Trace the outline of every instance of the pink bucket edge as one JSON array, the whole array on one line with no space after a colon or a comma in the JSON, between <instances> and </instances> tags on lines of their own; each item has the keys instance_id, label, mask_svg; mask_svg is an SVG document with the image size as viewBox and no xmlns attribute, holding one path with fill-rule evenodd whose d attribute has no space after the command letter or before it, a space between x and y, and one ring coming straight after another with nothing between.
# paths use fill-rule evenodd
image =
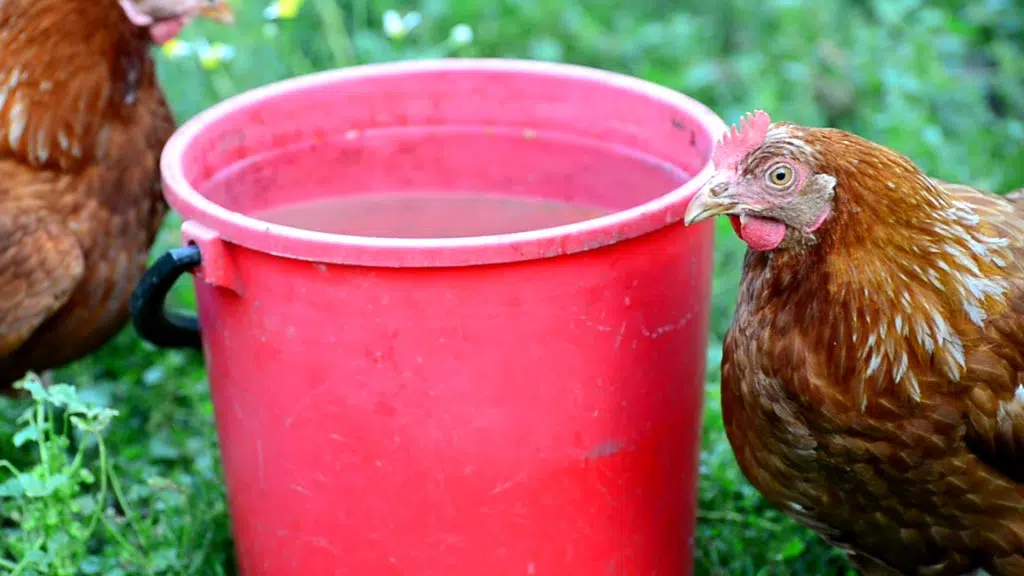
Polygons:
<instances>
[{"instance_id":1,"label":"pink bucket edge","mask_svg":"<svg viewBox=\"0 0 1024 576\"><path fill-rule=\"evenodd\" d=\"M180 126L167 143L160 158L166 199L186 220L193 220L228 242L275 256L326 263L391 267L447 267L510 263L584 252L647 234L681 221L690 200L712 176L713 166L709 153L700 170L679 187L642 204L590 220L555 227L498 235L432 239L367 237L324 233L270 223L224 208L200 194L186 178L182 159L191 144L209 125L237 111L297 91L356 79L442 72L500 72L550 75L576 81L588 81L626 90L683 110L697 121L715 143L727 129L724 121L703 103L676 90L632 76L580 65L505 58L467 58L459 59L429 59L367 64L306 74L248 90L209 107Z\"/></svg>"}]
</instances>

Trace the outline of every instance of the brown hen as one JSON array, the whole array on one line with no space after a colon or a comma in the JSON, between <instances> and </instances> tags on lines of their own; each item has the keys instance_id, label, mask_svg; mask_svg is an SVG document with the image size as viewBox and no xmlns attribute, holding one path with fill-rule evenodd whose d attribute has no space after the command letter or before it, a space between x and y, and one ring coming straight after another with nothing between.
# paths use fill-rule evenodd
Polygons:
<instances>
[{"instance_id":1,"label":"brown hen","mask_svg":"<svg viewBox=\"0 0 1024 576\"><path fill-rule=\"evenodd\" d=\"M728 438L744 475L774 505L844 550L864 574L962 575L981 569L993 575L1024 575L1024 203L1019 194L1004 197L929 178L907 158L890 149L840 130L774 123L761 111L750 115L715 148L715 176L687 208L686 224L725 214L748 246L734 321L723 344L722 407Z\"/></svg>"},{"instance_id":2,"label":"brown hen","mask_svg":"<svg viewBox=\"0 0 1024 576\"><path fill-rule=\"evenodd\" d=\"M154 40L167 41L194 15L208 15L225 21L231 16L219 3L202 0L147 0L146 6L115 0L0 0L0 391L30 370L42 371L63 365L97 349L126 324L130 292L145 269L148 252L167 209L161 195L158 165L160 152L176 125L157 82L149 50ZM161 8L161 18L150 17L143 9Z\"/></svg>"}]
</instances>

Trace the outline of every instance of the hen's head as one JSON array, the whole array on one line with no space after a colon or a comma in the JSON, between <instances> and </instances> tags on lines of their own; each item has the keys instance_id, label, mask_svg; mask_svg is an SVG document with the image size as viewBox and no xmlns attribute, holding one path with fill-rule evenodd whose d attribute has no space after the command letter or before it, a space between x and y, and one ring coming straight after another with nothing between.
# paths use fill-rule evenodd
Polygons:
<instances>
[{"instance_id":1,"label":"hen's head","mask_svg":"<svg viewBox=\"0 0 1024 576\"><path fill-rule=\"evenodd\" d=\"M795 126L785 123L773 124L767 112L757 110L743 118L739 127L733 126L718 144L712 158L716 171L709 182L692 200L684 216L687 225L718 215L728 215L741 238L752 248L759 251L767 251L791 245L801 245L813 240L817 231L826 224L834 209L836 178L832 175L815 171L815 150L799 138Z\"/></svg>"},{"instance_id":2,"label":"hen's head","mask_svg":"<svg viewBox=\"0 0 1024 576\"><path fill-rule=\"evenodd\" d=\"M153 42L157 44L162 44L176 37L188 22L195 17L205 18L222 23L229 24L233 22L233 14L226 0L117 0L128 19L136 26L147 29Z\"/></svg>"}]
</instances>

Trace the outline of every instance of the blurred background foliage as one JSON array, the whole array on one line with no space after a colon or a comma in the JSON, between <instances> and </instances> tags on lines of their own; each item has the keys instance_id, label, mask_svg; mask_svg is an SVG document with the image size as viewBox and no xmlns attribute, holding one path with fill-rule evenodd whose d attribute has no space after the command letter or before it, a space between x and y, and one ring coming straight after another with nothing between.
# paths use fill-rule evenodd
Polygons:
<instances>
[{"instance_id":1,"label":"blurred background foliage","mask_svg":"<svg viewBox=\"0 0 1024 576\"><path fill-rule=\"evenodd\" d=\"M252 0L234 0L239 20L232 29L198 22L178 41L156 51L164 88L180 121L237 92L295 75L367 62L442 57L514 57L577 63L635 75L677 89L706 103L729 123L753 107L766 109L777 119L844 128L902 151L934 176L1001 192L1024 184L1024 0L780 0L757 2L734 0L426 0L402 2L371 0L284 0L270 4ZM36 402L1 400L0 457L10 461L0 474L0 570L25 574L234 574L234 565L210 404L200 355L154 350L128 330L99 353L60 372L61 380L74 384L78 391L36 392ZM731 319L743 250L725 223L719 223L701 474L699 531L696 543L698 574L844 574L849 570L840 555L766 505L739 473L722 429L718 392L722 337ZM68 393L77 403L115 407L117 414L92 413L85 429L46 419L46 407L70 403ZM176 243L178 219L172 214L154 254ZM183 282L174 293L179 306L193 306L191 287Z\"/></svg>"}]
</instances>

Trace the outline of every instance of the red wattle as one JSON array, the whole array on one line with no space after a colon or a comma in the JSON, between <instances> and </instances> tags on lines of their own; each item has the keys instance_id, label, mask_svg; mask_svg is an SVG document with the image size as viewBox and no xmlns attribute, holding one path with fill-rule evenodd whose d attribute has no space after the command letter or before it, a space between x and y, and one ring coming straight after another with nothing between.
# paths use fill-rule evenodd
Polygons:
<instances>
[{"instance_id":1,"label":"red wattle","mask_svg":"<svg viewBox=\"0 0 1024 576\"><path fill-rule=\"evenodd\" d=\"M161 45L178 36L187 23L187 18L178 18L160 21L153 23L149 28L150 37L154 44Z\"/></svg>"},{"instance_id":2,"label":"red wattle","mask_svg":"<svg viewBox=\"0 0 1024 576\"><path fill-rule=\"evenodd\" d=\"M775 249L780 245L786 234L786 226L782 223L775 220L744 215L740 219L740 225L739 236L753 249L759 251L766 251Z\"/></svg>"}]
</instances>

